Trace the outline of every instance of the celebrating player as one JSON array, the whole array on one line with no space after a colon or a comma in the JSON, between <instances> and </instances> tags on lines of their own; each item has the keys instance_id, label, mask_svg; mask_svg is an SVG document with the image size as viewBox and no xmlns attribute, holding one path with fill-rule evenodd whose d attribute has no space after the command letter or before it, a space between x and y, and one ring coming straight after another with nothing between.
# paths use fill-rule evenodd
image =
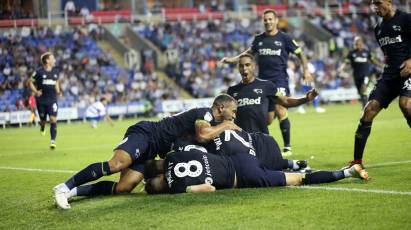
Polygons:
<instances>
[{"instance_id":1,"label":"celebrating player","mask_svg":"<svg viewBox=\"0 0 411 230\"><path fill-rule=\"evenodd\" d=\"M260 132L268 134L268 126L272 121L274 117L274 107L276 103L284 107L291 107L298 106L312 100L317 96L317 92L314 90L308 91L305 98L291 98L276 92L276 86L270 81L258 79L254 75L255 66L254 57L250 54L246 53L239 56L238 67L240 73L242 77L242 81L238 84L228 88L227 93L232 96L237 100L238 104L237 116L235 122L238 125L247 132Z\"/></svg>"},{"instance_id":2,"label":"celebrating player","mask_svg":"<svg viewBox=\"0 0 411 230\"><path fill-rule=\"evenodd\" d=\"M57 125L57 116L58 110L57 99L57 95L61 95L61 92L58 79L59 73L55 66L56 61L53 54L49 52L47 52L40 56L42 67L38 69L32 74L31 79L29 85L32 91L36 97L36 104L40 120L40 130L42 135L45 136L45 125L47 121L47 116L49 116L50 126L50 138L51 136L50 146L51 150L56 148Z\"/></svg>"},{"instance_id":3,"label":"celebrating player","mask_svg":"<svg viewBox=\"0 0 411 230\"><path fill-rule=\"evenodd\" d=\"M64 183L59 184L53 189L56 203L61 209L69 209L68 198L73 196L96 195L106 195L110 194L131 192L143 178L145 160L153 159L158 153L161 157L170 150L172 142L177 138L186 134L194 135L197 141L202 142L211 140L217 136L223 131L229 129L242 130L231 121L235 119L237 104L235 99L226 94L222 94L216 97L211 108L197 108L169 117L157 122L142 121L129 127L125 133L124 138L114 150L113 157L108 161L91 164L70 178ZM121 172L120 179L118 183L111 181L102 181L89 185L82 185L88 182L96 180L103 176L111 174Z\"/></svg>"},{"instance_id":4,"label":"celebrating player","mask_svg":"<svg viewBox=\"0 0 411 230\"><path fill-rule=\"evenodd\" d=\"M370 71L370 62L377 64L374 58L373 59L369 50L365 48L364 43L362 38L357 35L354 39L354 49L349 52L343 64L340 66L339 71L344 71L349 62L351 66L353 71L354 82L361 100L362 107L365 107L367 100L367 95L366 91L367 85L370 81L369 77Z\"/></svg>"},{"instance_id":5,"label":"celebrating player","mask_svg":"<svg viewBox=\"0 0 411 230\"><path fill-rule=\"evenodd\" d=\"M303 68L303 78L307 80L312 80L312 76L307 69L307 62L302 50L294 40L287 34L277 29L278 18L274 10L269 9L264 11L263 16L265 31L255 37L251 47L239 55L234 57L225 57L220 61L223 63L237 63L241 55L246 53L258 56L258 62L259 72L258 76L260 79L269 80L273 82L277 88L277 93L287 97L290 92L287 71L287 64L289 53L293 53L297 55L301 61ZM290 134L290 122L288 118L287 109L278 103L275 107L275 114L277 115L280 122L280 127L284 143L284 155L291 155Z\"/></svg>"},{"instance_id":6,"label":"celebrating player","mask_svg":"<svg viewBox=\"0 0 411 230\"><path fill-rule=\"evenodd\" d=\"M304 185L333 182L350 177L357 177L363 179L368 179L368 173L357 164L348 169L336 171L319 171L311 173L290 173L270 170L266 168L253 156L247 153L238 153L230 156L218 155L192 149L189 153L185 152L176 152L168 154L164 160L152 161L147 163L146 168L147 174L157 175L148 179L145 186L145 190L150 194L167 193L202 192L213 192L217 189L240 188L270 187L294 185Z\"/></svg>"},{"instance_id":7,"label":"celebrating player","mask_svg":"<svg viewBox=\"0 0 411 230\"><path fill-rule=\"evenodd\" d=\"M382 108L387 108L390 103L399 95L399 105L403 114L406 119L409 126L411 129L411 14L403 12L399 10L395 10L391 0L372 0L372 5L377 15L382 18L375 28L374 32L377 40L386 58L386 64L381 77L377 82L376 86L370 94L368 101L365 107L357 129L355 135L354 160L350 162L350 165L357 164L362 164L363 154L368 137L371 131L372 122Z\"/></svg>"}]
</instances>

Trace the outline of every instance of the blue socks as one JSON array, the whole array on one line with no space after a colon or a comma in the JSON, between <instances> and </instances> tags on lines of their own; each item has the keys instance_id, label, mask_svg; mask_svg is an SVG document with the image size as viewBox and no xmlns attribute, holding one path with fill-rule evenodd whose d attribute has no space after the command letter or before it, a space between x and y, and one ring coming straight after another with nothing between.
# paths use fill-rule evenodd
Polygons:
<instances>
[{"instance_id":1,"label":"blue socks","mask_svg":"<svg viewBox=\"0 0 411 230\"><path fill-rule=\"evenodd\" d=\"M343 171L317 171L319 172L310 173L306 174L304 179L303 180L303 184L307 185L311 184L328 183L340 180L344 178L345 178L344 173Z\"/></svg>"},{"instance_id":2,"label":"blue socks","mask_svg":"<svg viewBox=\"0 0 411 230\"><path fill-rule=\"evenodd\" d=\"M367 122L360 120L360 122L356 131L355 137L354 156L354 160L362 160L363 156L364 149L369 135L371 131L372 122Z\"/></svg>"},{"instance_id":3,"label":"blue socks","mask_svg":"<svg viewBox=\"0 0 411 230\"><path fill-rule=\"evenodd\" d=\"M50 130L51 140L55 140L56 139L57 131L57 124L55 123L50 123ZM44 128L43 129L44 131Z\"/></svg>"},{"instance_id":4,"label":"blue socks","mask_svg":"<svg viewBox=\"0 0 411 230\"><path fill-rule=\"evenodd\" d=\"M66 185L70 190L83 184L92 181L96 180L105 175L111 175L111 172L109 166L108 161L104 162L96 163L91 164L82 170L80 171L64 183L66 184Z\"/></svg>"},{"instance_id":5,"label":"blue socks","mask_svg":"<svg viewBox=\"0 0 411 230\"><path fill-rule=\"evenodd\" d=\"M117 185L117 183L112 181L99 181L99 182L92 184L85 185L77 187L77 196L93 196L106 195L110 195L115 194L115 190Z\"/></svg>"},{"instance_id":6,"label":"blue socks","mask_svg":"<svg viewBox=\"0 0 411 230\"><path fill-rule=\"evenodd\" d=\"M288 117L283 120L280 121L280 127L284 143L284 147L290 147L290 122L288 118Z\"/></svg>"}]
</instances>

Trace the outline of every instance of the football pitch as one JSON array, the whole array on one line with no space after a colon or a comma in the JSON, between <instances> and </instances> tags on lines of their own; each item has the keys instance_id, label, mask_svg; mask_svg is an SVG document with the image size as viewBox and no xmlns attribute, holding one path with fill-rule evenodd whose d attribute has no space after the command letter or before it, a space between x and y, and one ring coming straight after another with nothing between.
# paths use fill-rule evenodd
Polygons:
<instances>
[{"instance_id":1,"label":"football pitch","mask_svg":"<svg viewBox=\"0 0 411 230\"><path fill-rule=\"evenodd\" d=\"M137 119L129 119L116 122L114 127L101 123L98 129L92 129L89 124L79 123L66 124L60 122L58 126L57 149L53 151L48 149L49 139L48 126L46 137L41 136L37 127L10 128L0 130L0 229L181 229L411 229L411 132L398 107L398 101L394 101L388 110L383 110L374 122L364 155L365 165L371 177L370 181L363 181L356 179L347 179L333 183L299 188L271 188L222 190L208 194L188 194L147 196L138 186L132 194L107 197L81 198L71 200L71 210L60 210L55 207L51 191L54 186L64 181L74 173L91 163L109 159L113 148L120 142L127 127L135 123ZM307 110L307 114L290 113L293 151L294 155L289 159L308 159L312 168L329 170L342 168L352 158L354 135L360 114L360 105L327 105L327 112L319 114L311 108ZM270 131L282 147L282 143L277 120L270 126ZM115 181L118 176L111 176Z\"/></svg>"}]
</instances>

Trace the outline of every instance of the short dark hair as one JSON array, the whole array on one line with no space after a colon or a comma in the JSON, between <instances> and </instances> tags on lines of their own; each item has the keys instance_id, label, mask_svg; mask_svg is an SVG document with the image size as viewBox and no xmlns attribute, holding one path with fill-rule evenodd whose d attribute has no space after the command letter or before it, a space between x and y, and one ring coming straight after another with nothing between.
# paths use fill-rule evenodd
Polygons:
<instances>
[{"instance_id":1,"label":"short dark hair","mask_svg":"<svg viewBox=\"0 0 411 230\"><path fill-rule=\"evenodd\" d=\"M277 18L277 14L275 10L271 9L266 9L263 11L263 15L271 13Z\"/></svg>"},{"instance_id":2,"label":"short dark hair","mask_svg":"<svg viewBox=\"0 0 411 230\"><path fill-rule=\"evenodd\" d=\"M144 169L144 178L147 179L155 177L159 174L164 173L163 162L165 161L161 160L149 160L145 162Z\"/></svg>"},{"instance_id":3,"label":"short dark hair","mask_svg":"<svg viewBox=\"0 0 411 230\"><path fill-rule=\"evenodd\" d=\"M254 63L255 59L254 56L248 53L245 53L241 55L240 54L239 59L246 57L250 58Z\"/></svg>"},{"instance_id":4,"label":"short dark hair","mask_svg":"<svg viewBox=\"0 0 411 230\"><path fill-rule=\"evenodd\" d=\"M220 94L216 97L215 98L213 102L213 107L218 106L224 105L225 106L232 102L236 103L236 100L231 96L227 94L223 93L221 94Z\"/></svg>"},{"instance_id":5,"label":"short dark hair","mask_svg":"<svg viewBox=\"0 0 411 230\"><path fill-rule=\"evenodd\" d=\"M44 66L47 62L47 59L53 54L51 52L47 52L43 54L42 54L40 58L41 60L41 62Z\"/></svg>"},{"instance_id":6,"label":"short dark hair","mask_svg":"<svg viewBox=\"0 0 411 230\"><path fill-rule=\"evenodd\" d=\"M170 192L169 191L169 189L164 177L157 176L146 180L145 189L146 192L151 195L166 193Z\"/></svg>"}]
</instances>

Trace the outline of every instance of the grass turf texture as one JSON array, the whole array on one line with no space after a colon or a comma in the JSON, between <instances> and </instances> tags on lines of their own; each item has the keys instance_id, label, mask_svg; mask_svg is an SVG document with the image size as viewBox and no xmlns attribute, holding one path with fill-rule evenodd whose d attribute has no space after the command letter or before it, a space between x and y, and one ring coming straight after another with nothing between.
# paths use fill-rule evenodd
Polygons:
<instances>
[{"instance_id":1,"label":"grass turf texture","mask_svg":"<svg viewBox=\"0 0 411 230\"><path fill-rule=\"evenodd\" d=\"M132 194L108 197L99 197L90 199L80 198L71 202L72 209L67 211L57 209L53 203L51 191L55 185L67 179L73 173L67 172L47 172L8 170L3 167L46 169L78 171L90 163L109 159L113 147L120 142L124 131L136 120L125 120L112 127L102 123L96 131L87 124L58 124L57 150L52 151L48 149L49 139L48 125L46 137L40 136L38 128L15 128L0 130L0 229L53 229L57 228L76 229L84 228L133 229L137 228L142 229L154 228L163 229L365 229L411 229L411 195L370 193L286 188L266 188L219 191L213 194L189 194L149 196L138 192L141 188L136 188ZM338 169L352 158L354 134L360 113L359 105L334 105L327 107L327 113L317 114L310 108L305 115L290 112L294 159L309 159L311 167L325 169ZM349 179L330 184L319 185L325 187L352 188L370 190L387 190L411 192L411 163L371 167L375 164L388 162L411 161L411 136L410 131L395 101L388 110L382 111L374 123L364 156L365 164L371 166L368 170L373 180L366 182L354 179ZM269 129L282 147L282 141L276 120ZM117 179L117 175L110 178Z\"/></svg>"}]
</instances>

